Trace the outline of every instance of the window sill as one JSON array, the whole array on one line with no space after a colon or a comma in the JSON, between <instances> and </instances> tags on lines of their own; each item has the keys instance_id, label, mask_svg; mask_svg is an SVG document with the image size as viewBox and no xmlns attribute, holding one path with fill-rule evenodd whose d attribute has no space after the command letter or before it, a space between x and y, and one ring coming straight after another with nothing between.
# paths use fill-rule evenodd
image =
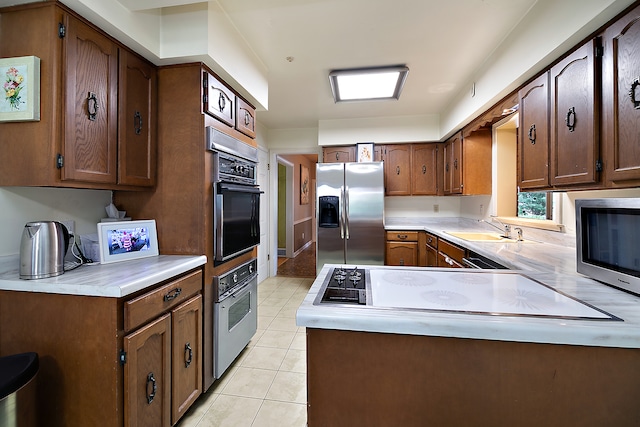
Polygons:
<instances>
[{"instance_id":1,"label":"window sill","mask_svg":"<svg viewBox=\"0 0 640 427\"><path fill-rule=\"evenodd\" d=\"M528 219L516 217L492 217L495 219L505 224L541 229L551 231L560 232L564 232L564 226L553 221L549 220Z\"/></svg>"}]
</instances>

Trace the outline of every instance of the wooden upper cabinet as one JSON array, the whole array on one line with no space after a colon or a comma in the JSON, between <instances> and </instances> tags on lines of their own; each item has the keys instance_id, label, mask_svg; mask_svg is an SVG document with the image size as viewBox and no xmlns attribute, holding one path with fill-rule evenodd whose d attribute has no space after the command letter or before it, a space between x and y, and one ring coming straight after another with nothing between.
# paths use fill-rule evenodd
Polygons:
<instances>
[{"instance_id":1,"label":"wooden upper cabinet","mask_svg":"<svg viewBox=\"0 0 640 427\"><path fill-rule=\"evenodd\" d=\"M235 95L220 79L216 78L213 74L205 72L203 82L205 89L205 94L204 107L206 112L232 127L235 126L235 117L236 109L235 105L236 99Z\"/></svg>"},{"instance_id":2,"label":"wooden upper cabinet","mask_svg":"<svg viewBox=\"0 0 640 427\"><path fill-rule=\"evenodd\" d=\"M582 46L551 68L550 84L551 92L550 176L552 186L569 186L579 184L593 184L599 180L599 171L596 166L599 161L599 88L596 78L600 63L596 50L599 45L599 40L593 39ZM527 140L521 140L526 144Z\"/></svg>"},{"instance_id":3,"label":"wooden upper cabinet","mask_svg":"<svg viewBox=\"0 0 640 427\"><path fill-rule=\"evenodd\" d=\"M62 179L78 181L115 184L117 179L117 126L118 106L117 102L118 78L118 46L108 38L72 16L67 15L66 24L66 33L63 49L63 56L65 75L64 133Z\"/></svg>"},{"instance_id":4,"label":"wooden upper cabinet","mask_svg":"<svg viewBox=\"0 0 640 427\"><path fill-rule=\"evenodd\" d=\"M119 100L118 155L118 183L128 185L153 187L156 181L156 158L157 152L156 133L157 73L155 67L132 53L121 49L119 67Z\"/></svg>"},{"instance_id":5,"label":"wooden upper cabinet","mask_svg":"<svg viewBox=\"0 0 640 427\"><path fill-rule=\"evenodd\" d=\"M636 186L640 183L640 155L638 129L640 129L640 6L633 9L605 30L603 34L603 104L604 142L606 146L604 164L608 185L613 187Z\"/></svg>"},{"instance_id":6,"label":"wooden upper cabinet","mask_svg":"<svg viewBox=\"0 0 640 427\"><path fill-rule=\"evenodd\" d=\"M388 196L411 195L411 144L389 144L384 147L384 156L385 194Z\"/></svg>"},{"instance_id":7,"label":"wooden upper cabinet","mask_svg":"<svg viewBox=\"0 0 640 427\"><path fill-rule=\"evenodd\" d=\"M411 182L413 195L437 195L438 191L437 181L438 171L437 169L438 151L439 153L438 144L432 143L427 143L423 144L416 144L412 145L411 162L412 160L412 177Z\"/></svg>"},{"instance_id":8,"label":"wooden upper cabinet","mask_svg":"<svg viewBox=\"0 0 640 427\"><path fill-rule=\"evenodd\" d=\"M518 166L518 184L521 189L548 188L549 184L549 71L540 76L519 91L520 109L519 117Z\"/></svg>"},{"instance_id":9,"label":"wooden upper cabinet","mask_svg":"<svg viewBox=\"0 0 640 427\"><path fill-rule=\"evenodd\" d=\"M462 194L462 133L458 132L446 141L443 149L444 151L444 195L455 194Z\"/></svg>"},{"instance_id":10,"label":"wooden upper cabinet","mask_svg":"<svg viewBox=\"0 0 640 427\"><path fill-rule=\"evenodd\" d=\"M354 162L356 159L356 151L355 146L331 146L323 148L323 162L328 163L335 163Z\"/></svg>"},{"instance_id":11,"label":"wooden upper cabinet","mask_svg":"<svg viewBox=\"0 0 640 427\"><path fill-rule=\"evenodd\" d=\"M236 124L235 126L237 130L252 138L256 138L255 127L255 109L249 104L242 99L236 96L236 105L237 109L236 114Z\"/></svg>"}]
</instances>

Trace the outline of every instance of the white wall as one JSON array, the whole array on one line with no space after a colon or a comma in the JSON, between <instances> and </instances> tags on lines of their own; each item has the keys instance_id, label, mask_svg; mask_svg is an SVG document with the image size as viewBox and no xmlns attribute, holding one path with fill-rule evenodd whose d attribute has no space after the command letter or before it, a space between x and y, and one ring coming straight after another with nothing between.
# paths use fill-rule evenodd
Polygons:
<instances>
[{"instance_id":1,"label":"white wall","mask_svg":"<svg viewBox=\"0 0 640 427\"><path fill-rule=\"evenodd\" d=\"M75 221L76 234L96 234L96 225L102 217L106 217L105 206L111 202L111 191L95 190L85 190L54 188L18 187L0 187L0 223L2 227L0 234L0 256L18 254L20 249L20 242L24 226L28 221L53 220L62 221L71 220Z\"/></svg>"}]
</instances>

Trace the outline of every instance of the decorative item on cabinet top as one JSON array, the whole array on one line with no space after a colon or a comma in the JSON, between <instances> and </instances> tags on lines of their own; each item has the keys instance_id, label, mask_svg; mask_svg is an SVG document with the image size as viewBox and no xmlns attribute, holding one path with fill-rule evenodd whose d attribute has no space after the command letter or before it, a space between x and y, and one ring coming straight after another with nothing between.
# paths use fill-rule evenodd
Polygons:
<instances>
[{"instance_id":1,"label":"decorative item on cabinet top","mask_svg":"<svg viewBox=\"0 0 640 427\"><path fill-rule=\"evenodd\" d=\"M370 142L366 143L357 143L357 162L372 162L374 159L374 142Z\"/></svg>"},{"instance_id":2,"label":"decorative item on cabinet top","mask_svg":"<svg viewBox=\"0 0 640 427\"><path fill-rule=\"evenodd\" d=\"M160 255L159 254L156 225L155 220L142 220L140 221L128 221L99 223L97 226L99 243L100 261L102 264Z\"/></svg>"},{"instance_id":3,"label":"decorative item on cabinet top","mask_svg":"<svg viewBox=\"0 0 640 427\"><path fill-rule=\"evenodd\" d=\"M0 77L3 82L3 91L0 97L0 121L7 122L30 121L40 121L40 58L33 56L22 56L24 57L0 58Z\"/></svg>"}]
</instances>

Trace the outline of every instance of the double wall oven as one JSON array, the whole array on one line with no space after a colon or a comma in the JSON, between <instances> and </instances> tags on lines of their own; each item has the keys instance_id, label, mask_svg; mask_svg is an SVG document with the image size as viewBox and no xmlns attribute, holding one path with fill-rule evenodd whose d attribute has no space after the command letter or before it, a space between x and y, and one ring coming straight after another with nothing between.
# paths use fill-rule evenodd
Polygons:
<instances>
[{"instance_id":1,"label":"double wall oven","mask_svg":"<svg viewBox=\"0 0 640 427\"><path fill-rule=\"evenodd\" d=\"M214 153L213 170L214 218L214 259L218 262L225 261L250 250L259 244L260 235L259 214L261 192L257 184L257 149L241 142L209 126L207 132L208 149Z\"/></svg>"},{"instance_id":2,"label":"double wall oven","mask_svg":"<svg viewBox=\"0 0 640 427\"><path fill-rule=\"evenodd\" d=\"M213 311L213 362L214 377L219 379L249 342L257 330L257 259L253 258L238 265L233 261L228 264L235 266L229 270L221 266L233 258L250 251L259 244L260 234L259 220L260 216L260 190L257 184L257 149L221 132L214 128L207 127L207 149L213 153L212 176L213 196L213 221L214 263L224 272L213 277L214 306Z\"/></svg>"}]
</instances>

